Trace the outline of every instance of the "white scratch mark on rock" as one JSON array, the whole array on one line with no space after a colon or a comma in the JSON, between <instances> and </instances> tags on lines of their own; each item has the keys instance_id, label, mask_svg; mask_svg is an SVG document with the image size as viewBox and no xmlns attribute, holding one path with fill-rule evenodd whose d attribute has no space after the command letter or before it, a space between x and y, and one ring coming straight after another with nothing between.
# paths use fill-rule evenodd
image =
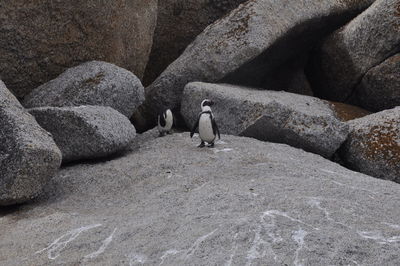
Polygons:
<instances>
[{"instance_id":1,"label":"white scratch mark on rock","mask_svg":"<svg viewBox=\"0 0 400 266\"><path fill-rule=\"evenodd\" d=\"M356 190L367 192L374 194L378 194L376 192L369 190L356 187L350 185L344 184L343 183L332 180L329 180L333 183L341 186L347 187L351 189ZM375 199L372 197L371 197L371 198Z\"/></svg>"},{"instance_id":2,"label":"white scratch mark on rock","mask_svg":"<svg viewBox=\"0 0 400 266\"><path fill-rule=\"evenodd\" d=\"M326 208L321 207L321 203L318 198L315 198L313 197L309 199L308 204L312 207L314 207L322 211L327 220L331 221L335 221L330 217L330 215Z\"/></svg>"},{"instance_id":3,"label":"white scratch mark on rock","mask_svg":"<svg viewBox=\"0 0 400 266\"><path fill-rule=\"evenodd\" d=\"M308 232L303 230L302 228L299 228L299 230L295 231L293 235L292 234L292 239L297 243L298 247L295 252L295 257L294 262L293 262L295 266L300 266L304 265L300 262L299 261L299 255L304 246L304 239Z\"/></svg>"},{"instance_id":4,"label":"white scratch mark on rock","mask_svg":"<svg viewBox=\"0 0 400 266\"><path fill-rule=\"evenodd\" d=\"M203 188L207 183L205 183L200 186L193 189L191 190L194 191L199 190Z\"/></svg>"},{"instance_id":5,"label":"white scratch mark on rock","mask_svg":"<svg viewBox=\"0 0 400 266\"><path fill-rule=\"evenodd\" d=\"M143 264L147 261L147 257L144 255L132 253L129 257L130 257L129 266L132 266L136 264Z\"/></svg>"},{"instance_id":6,"label":"white scratch mark on rock","mask_svg":"<svg viewBox=\"0 0 400 266\"><path fill-rule=\"evenodd\" d=\"M382 224L388 225L390 227L394 229L396 229L400 230L400 225L394 224L383 222Z\"/></svg>"},{"instance_id":7,"label":"white scratch mark on rock","mask_svg":"<svg viewBox=\"0 0 400 266\"><path fill-rule=\"evenodd\" d=\"M90 225L79 228L72 230L53 241L49 246L43 249L36 252L35 253L35 254L39 254L47 250L48 252L48 258L52 260L56 259L67 245L70 242L77 238L82 232L101 226L101 224L93 224L95 225ZM62 241L61 240L66 238L66 240Z\"/></svg>"},{"instance_id":8,"label":"white scratch mark on rock","mask_svg":"<svg viewBox=\"0 0 400 266\"><path fill-rule=\"evenodd\" d=\"M195 251L196 251L200 244L210 236L215 233L218 229L215 229L215 230L197 239L194 243L188 250L186 254L185 260L186 259L193 255Z\"/></svg>"},{"instance_id":9,"label":"white scratch mark on rock","mask_svg":"<svg viewBox=\"0 0 400 266\"><path fill-rule=\"evenodd\" d=\"M275 216L271 215L266 210L260 217L260 222L255 232L255 237L254 235L253 243L247 255L247 261L246 266L250 266L254 260L258 258L262 258L266 256L267 250L265 250L260 254L259 250L265 245L267 245L268 249L274 257L275 262L277 260L277 256L272 247L270 243L261 238L261 232L263 229L267 231L267 235L272 239L272 244L283 240L279 235L275 235L274 231L275 225L276 227L275 220ZM265 217L268 216L272 219L270 223L265 223Z\"/></svg>"},{"instance_id":10,"label":"white scratch mark on rock","mask_svg":"<svg viewBox=\"0 0 400 266\"><path fill-rule=\"evenodd\" d=\"M400 236L395 236L387 238L381 235L383 234L379 231L357 231L357 232L362 238L369 239L373 240L380 244L388 244L393 243L400 242Z\"/></svg>"},{"instance_id":11,"label":"white scratch mark on rock","mask_svg":"<svg viewBox=\"0 0 400 266\"><path fill-rule=\"evenodd\" d=\"M313 227L313 226L302 221L298 219L292 217L283 212L276 210L271 210L264 212L265 215L272 216L281 216L286 218L292 221L297 222L306 226L312 228L316 230L318 230L318 228Z\"/></svg>"},{"instance_id":12,"label":"white scratch mark on rock","mask_svg":"<svg viewBox=\"0 0 400 266\"><path fill-rule=\"evenodd\" d=\"M231 266L238 247L236 240L238 236L238 233L236 233L234 237L234 242L233 246L234 245L232 249L232 252L229 259L225 264L225 266Z\"/></svg>"},{"instance_id":13,"label":"white scratch mark on rock","mask_svg":"<svg viewBox=\"0 0 400 266\"><path fill-rule=\"evenodd\" d=\"M222 150L214 149L214 151L213 149L214 153L225 152L229 152L234 150L230 148L226 148L224 149L220 149Z\"/></svg>"},{"instance_id":14,"label":"white scratch mark on rock","mask_svg":"<svg viewBox=\"0 0 400 266\"><path fill-rule=\"evenodd\" d=\"M108 236L104 241L103 239L102 244L98 250L92 253L85 256L84 259L91 259L95 258L99 255L103 253L111 242L112 242L113 238L114 235L117 229L118 228L115 228L110 236Z\"/></svg>"},{"instance_id":15,"label":"white scratch mark on rock","mask_svg":"<svg viewBox=\"0 0 400 266\"><path fill-rule=\"evenodd\" d=\"M173 249L172 250L168 250L164 252L164 254L160 257L161 261L159 265L162 265L163 264L165 259L170 256L173 255L179 254L180 253L185 251L183 250L178 250L180 251Z\"/></svg>"}]
</instances>

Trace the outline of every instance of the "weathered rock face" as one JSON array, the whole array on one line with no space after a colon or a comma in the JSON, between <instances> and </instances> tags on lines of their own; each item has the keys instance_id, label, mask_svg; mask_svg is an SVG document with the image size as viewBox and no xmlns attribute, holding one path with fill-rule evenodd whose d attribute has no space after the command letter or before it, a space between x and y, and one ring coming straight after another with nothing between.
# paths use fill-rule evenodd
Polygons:
<instances>
[{"instance_id":1,"label":"weathered rock face","mask_svg":"<svg viewBox=\"0 0 400 266\"><path fill-rule=\"evenodd\" d=\"M92 1L86 0L66 1L43 0L39 1L22 0L0 1L0 75L8 86L18 97L22 97L38 86L56 77L66 69L91 60L100 60L114 63L135 73L138 77L142 77L150 52L157 14L157 0L134 0Z\"/></svg>"},{"instance_id":2,"label":"weathered rock face","mask_svg":"<svg viewBox=\"0 0 400 266\"><path fill-rule=\"evenodd\" d=\"M230 11L246 0L164 0L159 2L157 24L155 31L152 49L148 65L147 65L143 84L148 85L157 78L162 71L181 54L184 50L195 38L199 34L210 24Z\"/></svg>"},{"instance_id":3,"label":"weathered rock face","mask_svg":"<svg viewBox=\"0 0 400 266\"><path fill-rule=\"evenodd\" d=\"M35 204L21 207L17 210L0 213L0 265L44 265L48 264L85 265L298 265L397 265L400 248L399 230L400 204L399 184L374 178L348 170L319 156L280 144L267 143L243 137L222 136L223 142L217 142L214 149L196 149L199 139L191 140L188 132L145 141L140 135L139 147L124 157L98 164L86 164L71 166L62 169L46 188L46 194Z\"/></svg>"},{"instance_id":4,"label":"weathered rock face","mask_svg":"<svg viewBox=\"0 0 400 266\"><path fill-rule=\"evenodd\" d=\"M0 205L8 205L25 202L41 194L42 188L57 171L61 163L61 155L60 151L49 134L39 126L33 117L27 112L24 109L10 91L5 87L4 83L0 80Z\"/></svg>"},{"instance_id":5,"label":"weathered rock face","mask_svg":"<svg viewBox=\"0 0 400 266\"><path fill-rule=\"evenodd\" d=\"M347 163L349 167L356 170L379 178L396 181L400 183L400 107L380 112L362 118L349 121L350 131L349 137L341 150L341 157Z\"/></svg>"},{"instance_id":6,"label":"weathered rock face","mask_svg":"<svg viewBox=\"0 0 400 266\"><path fill-rule=\"evenodd\" d=\"M95 61L91 61L69 69L56 78L42 85L25 97L24 104L27 108L51 106L56 107L88 105L110 106L130 118L134 111L144 100L144 89L139 79L132 73L124 69L105 62Z\"/></svg>"},{"instance_id":7,"label":"weathered rock face","mask_svg":"<svg viewBox=\"0 0 400 266\"><path fill-rule=\"evenodd\" d=\"M310 77L313 86L317 95L328 99L340 101L357 101L357 98L351 99L354 90L365 74L372 68L378 65L387 58L400 51L400 0L377 0L374 4L341 29L338 30L328 37L317 50L315 55ZM371 101L375 100L372 94L370 99L367 95L363 95L363 102L367 98Z\"/></svg>"},{"instance_id":8,"label":"weathered rock face","mask_svg":"<svg viewBox=\"0 0 400 266\"><path fill-rule=\"evenodd\" d=\"M199 115L201 101L207 98L212 100L216 103L212 108L221 133L253 137L260 140L284 143L328 157L332 156L335 152L346 139L348 132L348 126L339 120L330 105L326 102L313 97L299 95L285 92L263 91L223 84L223 85L194 82L186 86L183 95L181 113L187 123L191 128Z\"/></svg>"},{"instance_id":9,"label":"weathered rock face","mask_svg":"<svg viewBox=\"0 0 400 266\"><path fill-rule=\"evenodd\" d=\"M35 108L28 110L36 119L41 126L53 135L55 141L62 153L63 158L63 162L65 162L82 159L90 159L104 157L126 149L134 138L136 134L135 128L125 116L110 107L90 106L82 106L78 107L65 107L59 108L51 107Z\"/></svg>"},{"instance_id":10,"label":"weathered rock face","mask_svg":"<svg viewBox=\"0 0 400 266\"><path fill-rule=\"evenodd\" d=\"M170 65L146 90L146 101L134 115L134 123L140 130L151 127L156 122L155 115L159 109L170 108L179 108L183 89L186 84L193 81L216 82L228 76L232 78L232 82L225 82L235 84L243 81L241 77L261 84L265 75L290 59L308 50L315 41L334 29L371 4L374 0L354 1L331 0L315 1L306 0L296 1L275 1L253 0L241 5L226 16L206 28L184 52L181 56Z\"/></svg>"},{"instance_id":11,"label":"weathered rock face","mask_svg":"<svg viewBox=\"0 0 400 266\"><path fill-rule=\"evenodd\" d=\"M378 111L393 108L400 105L400 53L395 56L391 57L383 62L383 63L373 68L366 73L358 87L356 89L356 99L359 104L371 110Z\"/></svg>"}]
</instances>

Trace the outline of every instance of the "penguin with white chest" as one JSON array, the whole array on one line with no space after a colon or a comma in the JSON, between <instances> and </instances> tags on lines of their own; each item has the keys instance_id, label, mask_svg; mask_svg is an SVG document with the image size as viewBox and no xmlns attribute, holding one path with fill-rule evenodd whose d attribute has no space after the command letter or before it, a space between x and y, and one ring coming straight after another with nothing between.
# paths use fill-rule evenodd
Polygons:
<instances>
[{"instance_id":1,"label":"penguin with white chest","mask_svg":"<svg viewBox=\"0 0 400 266\"><path fill-rule=\"evenodd\" d=\"M161 137L165 135L166 134L171 134L171 130L174 120L174 118L171 110L169 109L167 109L158 115L158 126L159 136Z\"/></svg>"},{"instance_id":2,"label":"penguin with white chest","mask_svg":"<svg viewBox=\"0 0 400 266\"><path fill-rule=\"evenodd\" d=\"M205 141L210 145L207 147L214 147L214 142L218 134L220 140L220 133L213 114L210 107L214 104L211 100L206 99L202 101L201 106L202 111L199 115L198 118L191 131L190 137L193 137L195 131L199 127L199 134L201 141L199 147L201 148L205 146Z\"/></svg>"}]
</instances>

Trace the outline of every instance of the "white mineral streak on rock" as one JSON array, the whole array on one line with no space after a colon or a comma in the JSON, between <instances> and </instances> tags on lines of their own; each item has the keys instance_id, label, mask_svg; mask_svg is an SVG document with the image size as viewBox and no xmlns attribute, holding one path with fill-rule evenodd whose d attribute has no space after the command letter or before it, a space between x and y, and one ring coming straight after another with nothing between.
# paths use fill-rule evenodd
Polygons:
<instances>
[{"instance_id":1,"label":"white mineral streak on rock","mask_svg":"<svg viewBox=\"0 0 400 266\"><path fill-rule=\"evenodd\" d=\"M196 251L200 244L210 236L215 233L218 229L215 229L215 230L197 239L194 243L187 251L185 259L186 259L193 255L195 251Z\"/></svg>"},{"instance_id":2,"label":"white mineral streak on rock","mask_svg":"<svg viewBox=\"0 0 400 266\"><path fill-rule=\"evenodd\" d=\"M56 259L67 245L70 242L77 238L82 232L101 226L101 224L93 224L95 225L90 225L74 229L63 235L55 240L47 247L43 249L36 252L35 253L35 254L39 254L47 250L48 252L48 258L52 260ZM64 239L66 239L64 241L60 241Z\"/></svg>"},{"instance_id":3,"label":"white mineral streak on rock","mask_svg":"<svg viewBox=\"0 0 400 266\"><path fill-rule=\"evenodd\" d=\"M330 221L334 221L330 216L330 214L326 208L321 207L321 203L318 198L313 197L309 199L308 204L312 207L314 207L320 210L324 213L325 218Z\"/></svg>"},{"instance_id":4,"label":"white mineral streak on rock","mask_svg":"<svg viewBox=\"0 0 400 266\"><path fill-rule=\"evenodd\" d=\"M184 252L184 250L178 250L180 251L173 249L165 251L163 255L160 257L161 261L159 265L162 265L163 264L165 259L170 256L178 254L182 252Z\"/></svg>"},{"instance_id":5,"label":"white mineral streak on rock","mask_svg":"<svg viewBox=\"0 0 400 266\"><path fill-rule=\"evenodd\" d=\"M225 264L225 266L231 266L238 247L236 240L238 236L238 233L236 233L234 237L233 246L231 250L232 253L231 254L229 259Z\"/></svg>"},{"instance_id":6,"label":"white mineral streak on rock","mask_svg":"<svg viewBox=\"0 0 400 266\"><path fill-rule=\"evenodd\" d=\"M301 228L298 229L300 230L295 231L293 235L292 234L292 239L297 243L298 247L295 252L295 258L293 264L296 266L300 266L304 265L299 260L299 255L304 246L304 239L305 237L308 233Z\"/></svg>"},{"instance_id":7,"label":"white mineral streak on rock","mask_svg":"<svg viewBox=\"0 0 400 266\"><path fill-rule=\"evenodd\" d=\"M373 240L380 244L387 244L400 242L400 235L396 236L388 237L384 237L380 231L357 231L358 235L362 237L362 238L369 239Z\"/></svg>"},{"instance_id":8,"label":"white mineral streak on rock","mask_svg":"<svg viewBox=\"0 0 400 266\"><path fill-rule=\"evenodd\" d=\"M115 228L110 236L108 236L104 241L103 239L102 244L98 250L92 253L85 256L84 259L91 259L95 258L99 255L103 253L111 242L112 242L113 238L114 235L117 229L118 228Z\"/></svg>"},{"instance_id":9,"label":"white mineral streak on rock","mask_svg":"<svg viewBox=\"0 0 400 266\"><path fill-rule=\"evenodd\" d=\"M132 266L136 264L143 264L147 261L147 257L144 255L133 253L128 257L130 257L129 266Z\"/></svg>"}]
</instances>

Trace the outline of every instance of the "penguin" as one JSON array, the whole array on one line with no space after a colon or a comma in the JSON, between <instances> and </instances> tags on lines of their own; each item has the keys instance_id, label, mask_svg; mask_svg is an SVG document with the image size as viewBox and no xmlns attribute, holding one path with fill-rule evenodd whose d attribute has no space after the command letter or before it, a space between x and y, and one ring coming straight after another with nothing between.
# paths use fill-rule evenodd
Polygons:
<instances>
[{"instance_id":1,"label":"penguin","mask_svg":"<svg viewBox=\"0 0 400 266\"><path fill-rule=\"evenodd\" d=\"M201 148L205 146L205 142L209 143L208 147L214 147L214 142L217 135L220 140L220 133L213 114L210 107L214 104L211 100L206 99L202 101L201 106L202 112L198 114L198 118L191 131L190 136L192 138L197 128L199 128L199 134L201 141L200 145L197 147Z\"/></svg>"},{"instance_id":2,"label":"penguin","mask_svg":"<svg viewBox=\"0 0 400 266\"><path fill-rule=\"evenodd\" d=\"M171 134L171 130L174 120L174 118L171 110L169 109L167 109L158 115L158 126L159 136L161 137L165 135L166 134Z\"/></svg>"}]
</instances>

